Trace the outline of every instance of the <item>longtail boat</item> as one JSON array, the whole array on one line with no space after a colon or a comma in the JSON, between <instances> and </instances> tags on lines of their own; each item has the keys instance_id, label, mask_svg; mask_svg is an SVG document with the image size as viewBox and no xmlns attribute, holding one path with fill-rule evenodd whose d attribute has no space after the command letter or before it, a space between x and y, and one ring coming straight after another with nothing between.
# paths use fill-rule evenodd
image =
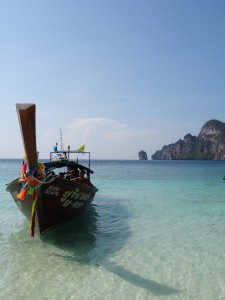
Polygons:
<instances>
[{"instance_id":1,"label":"longtail boat","mask_svg":"<svg viewBox=\"0 0 225 300\"><path fill-rule=\"evenodd\" d=\"M12 198L21 211L30 221L31 236L34 236L35 228L35 224L41 234L59 225L61 225L83 214L90 205L98 189L91 183L90 176L94 173L90 168L90 152L75 150L70 150L70 146L66 151L56 151L50 152L50 157L49 161L44 163L38 162L38 154L36 144L36 106L32 103L18 103L16 106L25 153L25 157L21 169L21 173L20 177L7 184L6 190L11 193ZM88 155L88 165L80 164L77 155L80 153ZM55 152L60 154L66 156L66 159L60 160L54 160ZM75 153L76 159L71 158Z\"/></svg>"}]
</instances>

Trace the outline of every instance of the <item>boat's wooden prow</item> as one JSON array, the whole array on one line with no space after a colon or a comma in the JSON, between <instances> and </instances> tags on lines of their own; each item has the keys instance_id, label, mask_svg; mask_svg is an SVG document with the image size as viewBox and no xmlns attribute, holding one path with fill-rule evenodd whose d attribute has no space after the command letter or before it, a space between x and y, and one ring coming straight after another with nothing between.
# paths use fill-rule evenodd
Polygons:
<instances>
[{"instance_id":1,"label":"boat's wooden prow","mask_svg":"<svg viewBox=\"0 0 225 300\"><path fill-rule=\"evenodd\" d=\"M36 137L36 105L32 103L17 103L16 106L19 121L22 138L23 140L24 148L27 159L29 169L31 169L34 167L38 160L37 156Z\"/></svg>"}]
</instances>

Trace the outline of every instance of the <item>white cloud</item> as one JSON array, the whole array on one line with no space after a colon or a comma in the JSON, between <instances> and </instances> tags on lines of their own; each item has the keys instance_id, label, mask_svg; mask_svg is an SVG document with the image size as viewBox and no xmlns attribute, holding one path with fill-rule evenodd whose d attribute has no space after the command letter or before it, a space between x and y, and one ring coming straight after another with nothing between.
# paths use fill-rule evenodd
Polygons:
<instances>
[{"instance_id":1,"label":"white cloud","mask_svg":"<svg viewBox=\"0 0 225 300\"><path fill-rule=\"evenodd\" d=\"M111 119L103 117L100 117L96 118L76 118L72 123L68 124L67 128L71 129L84 128L89 127L90 129L94 129L98 126L109 126L113 128L122 128L126 127L126 124L119 123L118 121Z\"/></svg>"},{"instance_id":2,"label":"white cloud","mask_svg":"<svg viewBox=\"0 0 225 300\"><path fill-rule=\"evenodd\" d=\"M104 136L108 133L113 132L126 128L126 124L119 123L119 122L115 120L102 117L98 117L100 118L77 118L71 123L67 125L67 128L71 130L68 134L69 136L74 135L81 138L82 141L93 136Z\"/></svg>"},{"instance_id":3,"label":"white cloud","mask_svg":"<svg viewBox=\"0 0 225 300\"><path fill-rule=\"evenodd\" d=\"M64 146L70 145L72 149L76 149L79 145L84 144L86 145L86 150L92 152L94 158L137 158L137 151L143 149L146 145L150 143L150 138L156 135L156 131L152 130L141 130L134 129L125 123L121 123L116 120L103 117L95 118L77 118L67 125L67 131L63 136Z\"/></svg>"}]
</instances>

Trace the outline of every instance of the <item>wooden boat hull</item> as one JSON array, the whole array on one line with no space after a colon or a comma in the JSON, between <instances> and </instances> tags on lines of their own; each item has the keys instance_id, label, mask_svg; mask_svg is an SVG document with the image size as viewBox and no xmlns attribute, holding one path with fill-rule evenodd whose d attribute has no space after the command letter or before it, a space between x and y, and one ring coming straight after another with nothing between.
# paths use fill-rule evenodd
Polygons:
<instances>
[{"instance_id":1,"label":"wooden boat hull","mask_svg":"<svg viewBox=\"0 0 225 300\"><path fill-rule=\"evenodd\" d=\"M36 209L36 217L40 233L42 233L54 227L62 224L66 222L83 214L88 207L92 201L98 189L93 186L90 186L81 184L74 181L55 178L54 182L44 184L39 188L38 193L38 199ZM21 190L21 184L18 182L18 178L7 185L7 191L11 193L12 197L19 208L24 215L30 220L32 207L33 199L33 195L27 194L24 200L20 200L17 196Z\"/></svg>"}]
</instances>

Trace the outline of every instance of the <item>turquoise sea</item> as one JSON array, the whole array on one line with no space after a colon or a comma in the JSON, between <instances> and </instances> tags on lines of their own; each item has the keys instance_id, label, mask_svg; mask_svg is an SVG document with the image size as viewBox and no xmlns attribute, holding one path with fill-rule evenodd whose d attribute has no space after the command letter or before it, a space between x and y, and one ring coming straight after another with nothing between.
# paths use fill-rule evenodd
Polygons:
<instances>
[{"instance_id":1,"label":"turquoise sea","mask_svg":"<svg viewBox=\"0 0 225 300\"><path fill-rule=\"evenodd\" d=\"M181 299L204 300L225 299L225 182L222 178L225 174L225 162L208 161L152 161L94 160L91 166L95 173L91 180L99 190L89 211L79 219L49 232L42 236L36 232L34 239L30 237L28 222L16 207L10 195L5 189L5 184L19 175L22 160L0 160L0 267L0 299L6 300L79 299L89 300L164 299Z\"/></svg>"}]
</instances>

